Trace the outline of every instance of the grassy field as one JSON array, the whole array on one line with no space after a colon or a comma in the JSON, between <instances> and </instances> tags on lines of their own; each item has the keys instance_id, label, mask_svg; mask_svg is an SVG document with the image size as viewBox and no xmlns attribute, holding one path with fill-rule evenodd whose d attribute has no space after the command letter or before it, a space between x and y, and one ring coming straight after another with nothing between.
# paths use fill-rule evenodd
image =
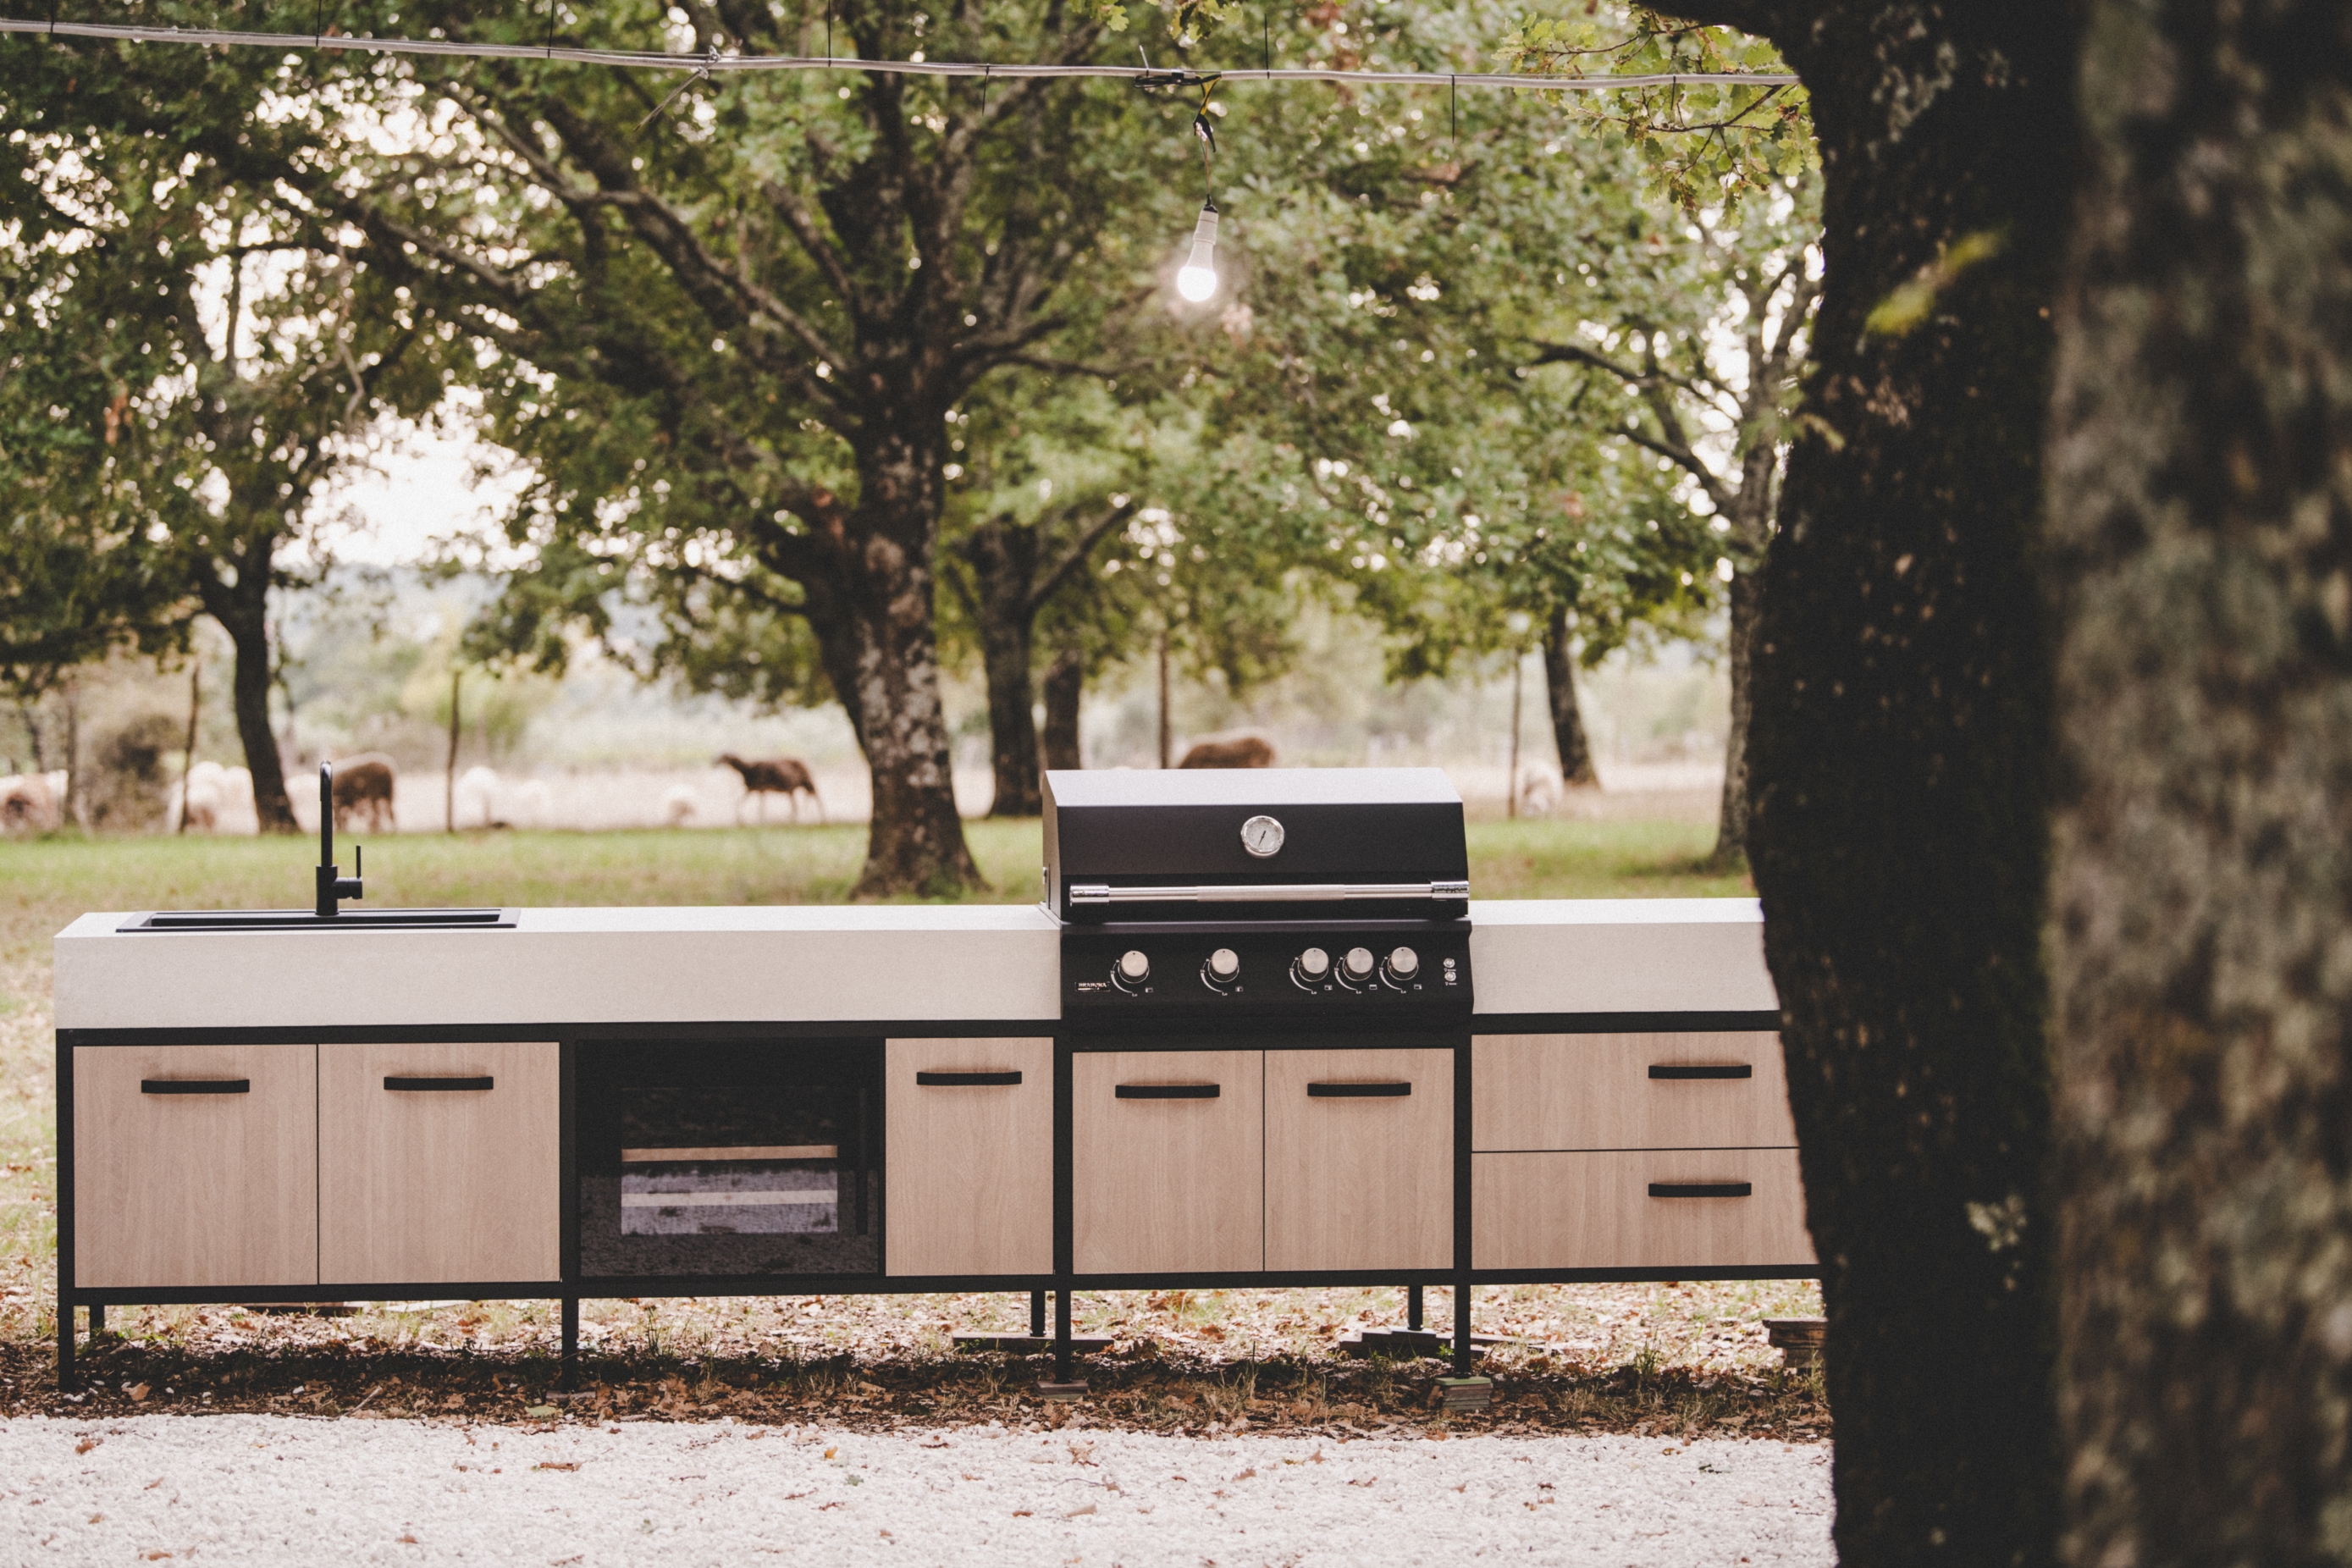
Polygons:
<instances>
[{"instance_id":1,"label":"grassy field","mask_svg":"<svg viewBox=\"0 0 2352 1568\"><path fill-rule=\"evenodd\" d=\"M55 1172L48 937L83 911L307 903L313 840L61 837L0 843L0 1408L33 1396L52 1325ZM1538 1348L1496 1354L1556 1386L1550 1407L1619 1427L1678 1408L1677 1421L1727 1421L1749 1407L1759 1426L1802 1432L1819 1426L1817 1389L1769 1377L1759 1318L1818 1310L1810 1285L1532 1288L1486 1293L1479 1322ZM864 855L863 826L660 832L474 834L370 837L368 905L742 904L840 901ZM590 1344L604 1346L614 1378L653 1384L648 1408L694 1408L738 1397L745 1380L712 1371L783 1358L800 1370L761 1385L824 1400L840 1378L805 1373L811 1357L841 1356L919 1401L941 1398L942 1376L906 1371L938 1362L945 1325L1012 1328L1023 1310L1008 1298L877 1298L861 1302L592 1303L584 1313ZM233 1384L254 1399L283 1402L271 1389L340 1385L321 1361L357 1348L406 1356L404 1377L448 1383L457 1400L471 1386L442 1352L544 1358L543 1305L488 1303L442 1315L373 1310L356 1320L257 1320L232 1310L157 1309L116 1314L131 1341L110 1349L129 1380L205 1384L229 1401ZM1369 1421L1423 1396L1418 1383L1346 1394L1348 1374L1325 1368L1338 1325L1394 1319L1393 1291L1221 1292L1213 1304L1181 1292L1081 1300L1080 1325L1147 1344L1173 1381L1153 1420L1175 1422L1225 1397L1236 1356L1252 1368L1271 1355L1315 1384L1315 1419L1343 1405ZM1749 895L1748 879L1693 870L1712 842L1711 824L1636 821L1475 823L1469 826L1472 889L1479 898L1717 897ZM973 822L967 832L992 889L978 899L1026 903L1037 895L1038 824ZM679 1367L698 1366L706 1401L683 1398ZM1725 1377L1763 1403L1711 1393ZM474 1379L495 1403L500 1385L486 1372ZM278 1375L247 1365L258 1350Z\"/></svg>"}]
</instances>

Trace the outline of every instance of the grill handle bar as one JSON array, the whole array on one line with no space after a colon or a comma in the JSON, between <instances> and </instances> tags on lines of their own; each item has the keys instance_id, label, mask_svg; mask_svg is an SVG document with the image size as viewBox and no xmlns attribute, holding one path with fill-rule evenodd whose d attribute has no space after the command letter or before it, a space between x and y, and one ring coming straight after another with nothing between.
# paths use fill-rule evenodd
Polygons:
<instances>
[{"instance_id":1,"label":"grill handle bar","mask_svg":"<svg viewBox=\"0 0 2352 1568\"><path fill-rule=\"evenodd\" d=\"M1411 883L1365 884L1263 884L1220 886L1119 886L1072 883L1067 889L1068 900L1075 905L1177 902L1233 903L1318 902L1412 900L1462 902L1470 897L1467 880Z\"/></svg>"}]
</instances>

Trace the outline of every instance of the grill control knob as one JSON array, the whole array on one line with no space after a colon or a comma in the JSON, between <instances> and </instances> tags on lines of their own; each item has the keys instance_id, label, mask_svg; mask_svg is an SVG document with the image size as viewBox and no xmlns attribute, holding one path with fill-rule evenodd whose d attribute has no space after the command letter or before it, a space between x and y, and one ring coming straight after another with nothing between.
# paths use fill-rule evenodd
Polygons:
<instances>
[{"instance_id":1,"label":"grill control knob","mask_svg":"<svg viewBox=\"0 0 2352 1568\"><path fill-rule=\"evenodd\" d=\"M1132 991L1148 980L1150 973L1150 965L1145 953L1139 950L1129 950L1117 960L1113 967L1112 981L1122 990Z\"/></svg>"},{"instance_id":2,"label":"grill control knob","mask_svg":"<svg viewBox=\"0 0 2352 1568\"><path fill-rule=\"evenodd\" d=\"M1231 948L1219 948L1209 956L1206 964L1206 972L1212 979L1219 983L1230 983L1238 976L1241 965L1238 954Z\"/></svg>"},{"instance_id":3,"label":"grill control knob","mask_svg":"<svg viewBox=\"0 0 2352 1568\"><path fill-rule=\"evenodd\" d=\"M1409 984L1418 975L1420 961L1416 952L1409 947L1400 946L1390 954L1383 967L1384 977L1393 984Z\"/></svg>"},{"instance_id":4,"label":"grill control knob","mask_svg":"<svg viewBox=\"0 0 2352 1568\"><path fill-rule=\"evenodd\" d=\"M1328 953L1319 947L1309 947L1302 952L1292 966L1291 973L1295 983L1304 989L1312 991L1321 986L1330 976L1331 963Z\"/></svg>"},{"instance_id":5,"label":"grill control knob","mask_svg":"<svg viewBox=\"0 0 2352 1568\"><path fill-rule=\"evenodd\" d=\"M1350 983L1360 984L1370 980L1375 972L1376 961L1372 952L1367 948L1356 947L1349 950L1343 960L1343 979Z\"/></svg>"}]
</instances>

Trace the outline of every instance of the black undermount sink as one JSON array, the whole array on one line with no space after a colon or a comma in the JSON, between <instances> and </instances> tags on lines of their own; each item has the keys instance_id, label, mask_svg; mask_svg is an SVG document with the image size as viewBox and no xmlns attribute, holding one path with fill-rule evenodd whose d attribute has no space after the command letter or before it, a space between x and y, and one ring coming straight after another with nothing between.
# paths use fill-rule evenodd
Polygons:
<instances>
[{"instance_id":1,"label":"black undermount sink","mask_svg":"<svg viewBox=\"0 0 2352 1568\"><path fill-rule=\"evenodd\" d=\"M334 860L335 805L332 763L321 763L319 783L320 858L314 871L316 904L313 910L158 911L137 917L118 927L118 932L310 930L313 931L414 929L442 930L510 930L516 927L518 911L510 909L412 909L344 910L342 900L362 898L362 877L342 878Z\"/></svg>"},{"instance_id":2,"label":"black undermount sink","mask_svg":"<svg viewBox=\"0 0 2352 1568\"><path fill-rule=\"evenodd\" d=\"M369 931L391 929L510 930L515 928L517 910L499 909L384 909L377 910L347 910L328 917L302 910L185 910L160 911L137 917L118 928L121 932L282 930L341 930Z\"/></svg>"}]
</instances>

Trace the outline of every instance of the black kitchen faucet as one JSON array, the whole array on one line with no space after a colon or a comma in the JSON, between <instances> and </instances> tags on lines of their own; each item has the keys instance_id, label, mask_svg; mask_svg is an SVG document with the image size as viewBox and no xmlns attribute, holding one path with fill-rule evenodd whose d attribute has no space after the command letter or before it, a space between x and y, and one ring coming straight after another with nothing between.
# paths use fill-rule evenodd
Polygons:
<instances>
[{"instance_id":1,"label":"black kitchen faucet","mask_svg":"<svg viewBox=\"0 0 2352 1568\"><path fill-rule=\"evenodd\" d=\"M340 914L339 901L343 899L363 899L363 847L354 845L355 875L348 879L339 876L340 868L334 862L333 832L332 763L321 763L320 771L320 861L315 869L316 891L316 915L324 920Z\"/></svg>"}]
</instances>

